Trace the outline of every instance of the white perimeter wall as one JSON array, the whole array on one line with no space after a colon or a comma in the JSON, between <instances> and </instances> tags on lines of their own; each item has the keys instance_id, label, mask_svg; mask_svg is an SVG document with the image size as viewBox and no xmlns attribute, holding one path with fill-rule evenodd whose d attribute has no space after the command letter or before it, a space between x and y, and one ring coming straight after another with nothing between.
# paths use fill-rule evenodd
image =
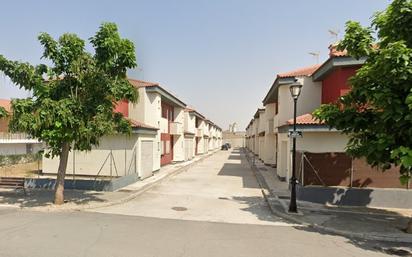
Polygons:
<instances>
[{"instance_id":1,"label":"white perimeter wall","mask_svg":"<svg viewBox=\"0 0 412 257\"><path fill-rule=\"evenodd\" d=\"M67 177L73 174L82 175L96 176L101 168L99 175L106 176L122 176L137 172L143 178L152 174L141 174L141 165L143 161L139 153L142 140L151 140L154 144L153 151L157 153L157 148L154 140L155 136L145 135L137 136L135 133L130 136L122 135L116 135L103 137L98 147L94 147L91 152L70 151L67 169ZM43 173L57 174L59 159L55 158L50 159L43 157ZM110 154L114 157L110 163Z\"/></svg>"},{"instance_id":2,"label":"white perimeter wall","mask_svg":"<svg viewBox=\"0 0 412 257\"><path fill-rule=\"evenodd\" d=\"M348 140L347 136L342 134L339 132L332 131L330 132L303 132L303 138L297 138L297 143L296 147L297 151L303 151L319 153L326 152L344 152ZM291 174L291 158L292 140L287 137L287 133L278 133L278 157L277 172L278 176L283 177L290 178Z\"/></svg>"}]
</instances>

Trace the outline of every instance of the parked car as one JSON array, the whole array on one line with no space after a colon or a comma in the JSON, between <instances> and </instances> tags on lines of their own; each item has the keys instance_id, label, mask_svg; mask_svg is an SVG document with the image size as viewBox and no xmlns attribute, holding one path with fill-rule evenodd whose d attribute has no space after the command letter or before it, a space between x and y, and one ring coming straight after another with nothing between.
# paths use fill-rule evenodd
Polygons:
<instances>
[{"instance_id":1,"label":"parked car","mask_svg":"<svg viewBox=\"0 0 412 257\"><path fill-rule=\"evenodd\" d=\"M231 148L231 144L227 143L226 144L229 149Z\"/></svg>"},{"instance_id":2,"label":"parked car","mask_svg":"<svg viewBox=\"0 0 412 257\"><path fill-rule=\"evenodd\" d=\"M228 144L224 144L221 146L221 150L227 150L230 148L226 145Z\"/></svg>"}]
</instances>

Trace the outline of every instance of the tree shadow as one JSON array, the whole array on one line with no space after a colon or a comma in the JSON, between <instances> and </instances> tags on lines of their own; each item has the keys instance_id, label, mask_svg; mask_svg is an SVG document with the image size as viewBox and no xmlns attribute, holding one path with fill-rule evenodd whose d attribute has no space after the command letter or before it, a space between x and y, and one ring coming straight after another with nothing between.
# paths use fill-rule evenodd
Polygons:
<instances>
[{"instance_id":1,"label":"tree shadow","mask_svg":"<svg viewBox=\"0 0 412 257\"><path fill-rule=\"evenodd\" d=\"M243 211L246 211L251 213L256 216L259 220L273 222L277 222L281 221L286 223L290 223L289 222L283 219L272 214L267 203L266 202L263 197L257 196L236 196L232 197L233 200L248 206L240 209Z\"/></svg>"},{"instance_id":2,"label":"tree shadow","mask_svg":"<svg viewBox=\"0 0 412 257\"><path fill-rule=\"evenodd\" d=\"M362 239L348 236L343 236L336 233L330 232L312 227L304 226L294 226L294 229L298 230L312 233L316 233L327 236L335 236L344 237L347 243L351 244L356 247L364 250L369 251L387 254L394 256L403 256L412 257L412 249L410 243L394 242L389 242L383 241Z\"/></svg>"},{"instance_id":3,"label":"tree shadow","mask_svg":"<svg viewBox=\"0 0 412 257\"><path fill-rule=\"evenodd\" d=\"M348 243L365 250L385 253L389 253L393 255L404 256L412 256L412 246L410 243L394 242L390 242L368 239L362 239L353 235L354 234L363 235L374 235L383 236L387 235L393 237L400 241L404 237L412 239L412 235L408 234L404 231L410 218L397 212L388 210L362 207L323 207L313 211L303 210L303 219L310 223L315 223L320 226L340 231L344 231L352 234L344 235L311 226L296 226L295 229L303 231L325 235L344 237ZM311 214L315 218L310 221Z\"/></svg>"},{"instance_id":4,"label":"tree shadow","mask_svg":"<svg viewBox=\"0 0 412 257\"><path fill-rule=\"evenodd\" d=\"M0 204L4 204L9 206L13 206L22 208L27 207L44 207L53 205L54 197L54 190L37 189L32 190L26 190L26 194L21 190L0 190ZM105 192L88 191L76 190L65 190L65 202L70 203L76 205L82 205L89 204L100 203L108 201L104 196Z\"/></svg>"},{"instance_id":5,"label":"tree shadow","mask_svg":"<svg viewBox=\"0 0 412 257\"><path fill-rule=\"evenodd\" d=\"M218 176L234 176L242 178L243 188L260 188L252 171L248 163L243 155L241 155L239 149L237 154L233 154L234 152L233 150L232 153L228 158L228 160L235 161L241 160L239 161L241 162L226 162L221 169L218 174Z\"/></svg>"}]
</instances>

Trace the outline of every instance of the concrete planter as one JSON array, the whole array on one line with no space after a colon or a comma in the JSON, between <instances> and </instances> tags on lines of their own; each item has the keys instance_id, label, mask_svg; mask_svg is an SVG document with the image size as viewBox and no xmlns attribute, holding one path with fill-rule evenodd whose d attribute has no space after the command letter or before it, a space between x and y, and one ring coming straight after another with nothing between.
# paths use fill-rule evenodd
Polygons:
<instances>
[{"instance_id":1,"label":"concrete planter","mask_svg":"<svg viewBox=\"0 0 412 257\"><path fill-rule=\"evenodd\" d=\"M139 180L138 174L131 174L126 176L115 178L111 180L105 180L83 179L79 180L67 179L65 181L65 188L68 189L84 190L103 191L115 191L119 189L135 182ZM25 178L25 188L30 189L55 189L56 179L46 178Z\"/></svg>"}]
</instances>

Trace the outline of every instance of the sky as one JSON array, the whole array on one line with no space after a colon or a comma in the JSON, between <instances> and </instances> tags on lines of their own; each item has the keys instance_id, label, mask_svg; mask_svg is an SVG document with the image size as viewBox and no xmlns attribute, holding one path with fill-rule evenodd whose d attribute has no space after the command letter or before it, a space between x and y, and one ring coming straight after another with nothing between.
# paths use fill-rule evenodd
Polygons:
<instances>
[{"instance_id":1,"label":"sky","mask_svg":"<svg viewBox=\"0 0 412 257\"><path fill-rule=\"evenodd\" d=\"M135 45L138 67L128 73L129 77L158 83L221 127L226 130L230 123L237 122L239 130L244 130L257 108L262 106L262 101L272 84L277 74L318 63L316 59L308 52L320 52L319 63L327 59L328 45L337 40L327 30L338 31L338 38L343 38L345 22L349 20L356 20L368 26L373 14L386 8L391 1L385 0L292 0L286 1L268 0L181 0L89 1L85 0L57 1L46 0L28 1L17 0L2 2L0 20L2 36L0 42L0 54L10 59L29 62L35 64L46 62L41 58L42 50L36 36L41 32L47 32L56 38L67 32L75 33L85 40L93 36L102 22L116 22L122 37L130 39ZM28 97L28 93L18 89L4 75L0 75L0 98Z\"/></svg>"}]
</instances>

